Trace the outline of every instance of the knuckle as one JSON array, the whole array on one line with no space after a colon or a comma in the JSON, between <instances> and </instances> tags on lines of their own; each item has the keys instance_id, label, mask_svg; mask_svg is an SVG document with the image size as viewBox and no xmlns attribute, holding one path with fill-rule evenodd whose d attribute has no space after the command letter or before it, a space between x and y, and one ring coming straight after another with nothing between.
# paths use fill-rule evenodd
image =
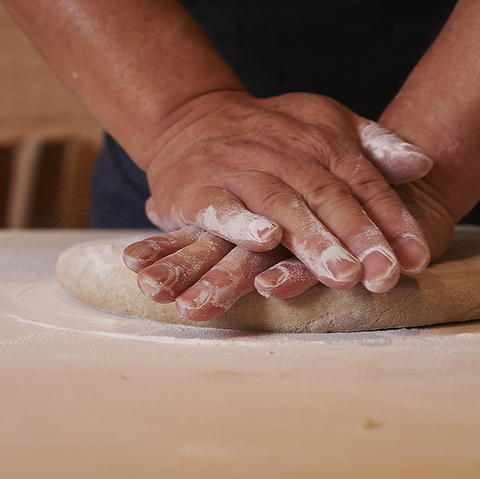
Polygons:
<instances>
[{"instance_id":1,"label":"knuckle","mask_svg":"<svg viewBox=\"0 0 480 479\"><path fill-rule=\"evenodd\" d=\"M311 188L305 198L306 202L314 211L323 210L329 208L333 208L337 205L344 203L346 199L351 200L351 192L343 182L337 180L333 180L325 184L317 184Z\"/></svg>"},{"instance_id":2,"label":"knuckle","mask_svg":"<svg viewBox=\"0 0 480 479\"><path fill-rule=\"evenodd\" d=\"M338 147L340 147L341 143L338 132L331 126L323 124L317 124L313 130L311 136L311 145L312 151L316 159L323 165L331 165L339 155L336 152Z\"/></svg>"},{"instance_id":3,"label":"knuckle","mask_svg":"<svg viewBox=\"0 0 480 479\"><path fill-rule=\"evenodd\" d=\"M313 139L311 144L313 153L318 163L333 172L338 172L342 177L348 171L352 169L352 160L356 155L350 142L340 128L329 125L316 125L314 134L311 135Z\"/></svg>"},{"instance_id":4,"label":"knuckle","mask_svg":"<svg viewBox=\"0 0 480 479\"><path fill-rule=\"evenodd\" d=\"M386 182L383 178L368 178L354 181L351 185L351 189L353 196L360 200L361 202L378 201L391 199L394 194L393 190Z\"/></svg>"},{"instance_id":5,"label":"knuckle","mask_svg":"<svg viewBox=\"0 0 480 479\"><path fill-rule=\"evenodd\" d=\"M267 212L278 211L283 211L297 204L302 200L299 195L292 191L281 188L277 189L271 189L267 192L264 191L261 200L261 205Z\"/></svg>"},{"instance_id":6,"label":"knuckle","mask_svg":"<svg viewBox=\"0 0 480 479\"><path fill-rule=\"evenodd\" d=\"M230 285L238 284L241 279L244 272L238 265L231 261L230 262L228 258L214 266L201 280L210 284L215 287L226 287Z\"/></svg>"}]
</instances>

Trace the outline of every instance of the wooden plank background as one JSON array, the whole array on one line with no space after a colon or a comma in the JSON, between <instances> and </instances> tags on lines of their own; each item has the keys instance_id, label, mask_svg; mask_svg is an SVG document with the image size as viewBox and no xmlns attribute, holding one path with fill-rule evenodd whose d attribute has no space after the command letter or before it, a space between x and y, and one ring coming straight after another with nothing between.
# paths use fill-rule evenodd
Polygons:
<instances>
[{"instance_id":1,"label":"wooden plank background","mask_svg":"<svg viewBox=\"0 0 480 479\"><path fill-rule=\"evenodd\" d=\"M102 132L100 126L86 111L51 71L37 51L0 4L0 227L10 226L35 227L87 227L90 204L89 197L89 176L97 152L101 144ZM11 191L18 152L24 143L33 140L38 143L36 166L30 190L30 196L26 201L23 223L8 224L14 206L11 204L16 192Z\"/></svg>"}]
</instances>

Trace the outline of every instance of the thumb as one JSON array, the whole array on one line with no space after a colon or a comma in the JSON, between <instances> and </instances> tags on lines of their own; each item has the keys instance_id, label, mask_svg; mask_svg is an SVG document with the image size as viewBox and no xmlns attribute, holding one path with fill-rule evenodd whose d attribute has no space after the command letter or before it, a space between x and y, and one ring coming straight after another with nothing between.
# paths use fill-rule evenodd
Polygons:
<instances>
[{"instance_id":1,"label":"thumb","mask_svg":"<svg viewBox=\"0 0 480 479\"><path fill-rule=\"evenodd\" d=\"M382 174L387 181L391 184L399 184L406 183L420 179L430 171L433 165L433 161L416 146L406 142L390 130L370 120L369 122L360 124L358 130L361 148L367 158Z\"/></svg>"},{"instance_id":2,"label":"thumb","mask_svg":"<svg viewBox=\"0 0 480 479\"><path fill-rule=\"evenodd\" d=\"M149 197L146 202L145 207L145 211L148 218L152 224L165 231L170 232L175 231L180 229L179 227L164 217L159 214L152 197Z\"/></svg>"}]
</instances>

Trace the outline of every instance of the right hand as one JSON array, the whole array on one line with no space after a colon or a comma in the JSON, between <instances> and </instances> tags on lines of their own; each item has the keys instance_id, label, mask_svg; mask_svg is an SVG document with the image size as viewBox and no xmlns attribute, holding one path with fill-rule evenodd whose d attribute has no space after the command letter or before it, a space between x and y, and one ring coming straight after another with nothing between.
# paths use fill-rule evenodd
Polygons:
<instances>
[{"instance_id":1,"label":"right hand","mask_svg":"<svg viewBox=\"0 0 480 479\"><path fill-rule=\"evenodd\" d=\"M425 267L429 260L429 253L423 234L403 203L382 175L369 160L375 161L376 146L381 150L382 132L370 121L360 117L333 100L318 95L298 93L262 100L255 99L243 92L214 92L199 97L180 108L166 119L156 141L150 149L147 173L153 198L158 214L178 226L195 225L246 249L258 252L271 250L280 242L306 265L319 281L330 287L344 289L351 287L362 278L369 289L376 291L395 283L401 270L415 272ZM432 164L416 147L406 144L397 138L400 153L422 164L426 173ZM384 164L397 164L387 154Z\"/></svg>"},{"instance_id":2,"label":"right hand","mask_svg":"<svg viewBox=\"0 0 480 479\"><path fill-rule=\"evenodd\" d=\"M178 299L177 308L183 317L200 320L215 317L224 312L239 298L253 289L254 280L258 290L267 297L290 297L301 293L319 281L296 257L288 258L290 254L285 248L279 247L268 253L252 253L237 247L232 251L233 245L197 228L189 227L175 233L142 241L127 248L125 254L126 264L136 272L141 272L138 277L139 287L156 302L170 302ZM400 183L422 177L428 169L430 160L416 148L407 144L388 130L370 121L361 136L361 146L371 160L388 179L392 183ZM153 202L150 198L146 206L147 214L153 223L165 230L176 229L175 225L159 215ZM377 291L391 289L398 278L394 276L374 286ZM367 288L372 288L363 274L362 280ZM208 300L200 306L199 298ZM208 299L205 295L205 287L209 292Z\"/></svg>"}]
</instances>

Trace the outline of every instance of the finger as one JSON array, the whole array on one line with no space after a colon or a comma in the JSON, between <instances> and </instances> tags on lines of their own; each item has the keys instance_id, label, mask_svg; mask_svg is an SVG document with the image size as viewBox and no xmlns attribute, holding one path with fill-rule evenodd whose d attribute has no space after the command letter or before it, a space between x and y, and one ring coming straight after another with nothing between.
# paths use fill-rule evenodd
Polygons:
<instances>
[{"instance_id":1,"label":"finger","mask_svg":"<svg viewBox=\"0 0 480 479\"><path fill-rule=\"evenodd\" d=\"M146 202L145 207L146 214L150 222L162 230L167 232L171 232L175 231L179 229L179 227L170 221L165 217L159 214L152 197L149 197Z\"/></svg>"},{"instance_id":2,"label":"finger","mask_svg":"<svg viewBox=\"0 0 480 479\"><path fill-rule=\"evenodd\" d=\"M206 233L200 236L197 241L167 256L139 272L137 278L137 283L142 293L154 301L160 303L166 303L173 302L177 297L194 284L208 271L222 259L234 246L222 239Z\"/></svg>"},{"instance_id":3,"label":"finger","mask_svg":"<svg viewBox=\"0 0 480 479\"><path fill-rule=\"evenodd\" d=\"M173 212L172 218L175 223L194 224L216 235L251 251L261 252L270 250L276 247L280 242L282 235L281 227L273 221L259 214L255 214L248 210L236 196L223 189L215 187L204 187L195 191L195 202L188 202L188 210L184 211L177 210Z\"/></svg>"},{"instance_id":4,"label":"finger","mask_svg":"<svg viewBox=\"0 0 480 479\"><path fill-rule=\"evenodd\" d=\"M358 129L361 147L367 157L383 175L388 183L393 184L399 184L406 183L420 179L430 171L433 165L433 161L428 156L423 153L421 149L403 140L390 130L381 126L374 122L369 122L365 123L365 119L361 119L362 122Z\"/></svg>"},{"instance_id":5,"label":"finger","mask_svg":"<svg viewBox=\"0 0 480 479\"><path fill-rule=\"evenodd\" d=\"M319 283L317 279L305 265L295 257L291 257L273 266L266 271L258 275L255 279L255 289L262 295L268 298L290 298L298 295L304 292L314 285Z\"/></svg>"},{"instance_id":6,"label":"finger","mask_svg":"<svg viewBox=\"0 0 480 479\"><path fill-rule=\"evenodd\" d=\"M364 158L359 151L338 145L322 154L329 155L330 169L334 174L315 167L304 168L290 180L290 187L301 192L306 202L315 214L334 235L362 262L364 269L364 283L371 291L382 292L392 287L398 279L399 271L397 264L399 260L403 272L415 273L424 269L429 261L429 249L422 232L403 202L374 166Z\"/></svg>"},{"instance_id":7,"label":"finger","mask_svg":"<svg viewBox=\"0 0 480 479\"><path fill-rule=\"evenodd\" d=\"M396 186L396 189L402 200L409 208L425 235L432 255L432 260L437 260L445 251L452 239L455 223L450 212L440 203L437 195L432 195L432 188L428 181L421 180L414 183Z\"/></svg>"},{"instance_id":8,"label":"finger","mask_svg":"<svg viewBox=\"0 0 480 479\"><path fill-rule=\"evenodd\" d=\"M299 172L295 181L299 180L297 187L311 187L305 199L277 179L260 172L249 176L249 184L256 193L245 199L247 207L259 212L278 222L282 221L283 236L282 243L309 268L318 280L327 286L338 289L347 289L357 283L362 277L367 288L376 292L381 292L393 287L399 276L400 270L396 257L385 238L344 184L327 172L320 172L316 167L308 171Z\"/></svg>"},{"instance_id":9,"label":"finger","mask_svg":"<svg viewBox=\"0 0 480 479\"><path fill-rule=\"evenodd\" d=\"M325 166L347 186L383 234L391 248L379 243L380 248L379 253L370 257L371 281L382 276L376 264L371 258L376 257L382 263L387 283L394 284L396 272L392 270L392 278L388 274L388 263L394 258L391 256L392 248L400 263L402 271L411 274L421 271L428 265L430 256L428 246L422 232L403 203L399 201L392 189L381 175L355 146L354 140L344 135L339 138L335 130L323 127L310 130L311 140L310 144L314 146L312 153L316 158L316 163ZM367 145L367 150L371 151L374 162L380 167L390 180L396 183L418 178L427 173L433 162L416 147L405 142L397 137L391 132L353 114L352 118L357 128L369 126L363 133L364 141ZM325 225L350 248L346 242L353 237L349 233L342 236L341 223L338 230L334 228L338 220L328 222L317 208L322 204L315 199L331 189L328 183L316 184L319 173L306 167L293 171L286 168L278 169L278 176L289 186L300 193ZM333 185L334 197L346 198L346 192L341 192L340 185ZM315 125L315 102L311 101L310 121ZM360 249L368 250L373 242L360 240ZM348 132L348 125L340 122L337 126ZM330 125L337 125L338 118L334 115L331 119ZM304 188L310 177L313 181L310 187ZM338 208L349 217L354 215L348 215L348 209ZM389 285L385 283L378 291L385 290ZM358 230L359 235L368 234L368 231ZM309 110L308 104L305 104L302 113ZM386 147L378 147L387 138ZM413 172L411 176L407 176L407 171ZM288 175L281 175L286 170ZM355 219L354 224L360 223ZM319 133L320 137L314 141ZM373 201L366 204L373 197Z\"/></svg>"},{"instance_id":10,"label":"finger","mask_svg":"<svg viewBox=\"0 0 480 479\"><path fill-rule=\"evenodd\" d=\"M253 290L255 277L260 273L289 255L288 251L280 246L271 251L260 253L253 253L237 246L194 285L178 297L176 301L177 311L181 317L195 321L204 321L216 318L225 312L240 298Z\"/></svg>"},{"instance_id":11,"label":"finger","mask_svg":"<svg viewBox=\"0 0 480 479\"><path fill-rule=\"evenodd\" d=\"M388 257L392 251L400 263L401 271L410 274L415 274L423 270L428 264L430 260L430 251L422 231L402 200L381 175L375 169L371 171L365 166L361 157L350 158L348 168L340 163L335 169L335 173L341 180L346 182L353 196L360 204L368 216L379 229L387 241L388 247L378 242L380 247L378 251ZM369 248L360 236L357 241L363 248L363 257L369 254ZM323 216L326 224L330 228L330 223L339 212L333 209L328 219ZM366 238L369 234L369 230L359 231ZM363 263L363 258L357 255Z\"/></svg>"},{"instance_id":12,"label":"finger","mask_svg":"<svg viewBox=\"0 0 480 479\"><path fill-rule=\"evenodd\" d=\"M124 261L127 267L136 273L151 265L162 258L171 254L195 242L203 233L198 227L191 226L175 232L160 236L151 237L132 244L126 247L123 254Z\"/></svg>"}]
</instances>

